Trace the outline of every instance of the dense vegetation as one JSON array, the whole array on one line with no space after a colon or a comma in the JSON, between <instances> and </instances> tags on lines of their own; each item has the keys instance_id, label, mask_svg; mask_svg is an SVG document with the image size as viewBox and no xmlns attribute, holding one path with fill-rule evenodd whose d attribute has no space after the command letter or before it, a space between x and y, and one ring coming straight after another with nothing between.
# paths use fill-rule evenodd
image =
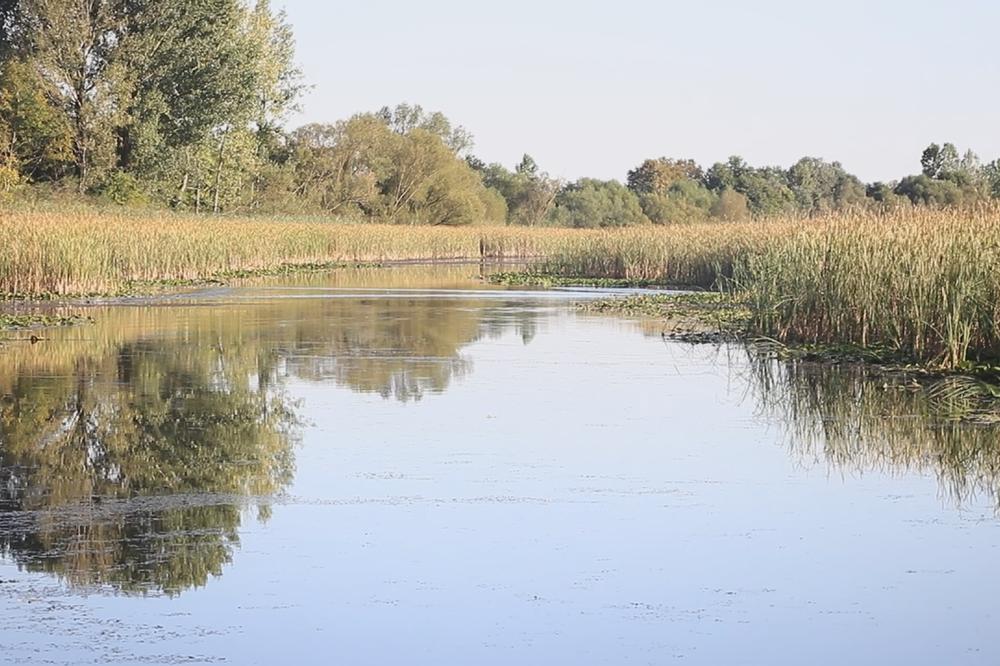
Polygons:
<instances>
[{"instance_id":1,"label":"dense vegetation","mask_svg":"<svg viewBox=\"0 0 1000 666\"><path fill-rule=\"evenodd\" d=\"M752 166L737 156L705 169L690 160L648 159L629 172L625 183L585 178L568 184L548 175L527 155L513 170L474 157L472 136L442 115L404 104L336 122L289 129L285 125L305 86L294 64L294 38L285 17L263 0L248 5L246 0L1 0L0 5L0 197L9 200L65 200L85 196L122 205L164 207L193 212L312 214L367 222L446 225L501 224L532 226L601 227L743 219L777 215L812 215L839 210L895 208L903 205L968 206L1000 195L1000 160L983 166L971 151L961 155L952 144L932 145L922 154L922 172L891 183L864 184L837 163L806 157L788 168Z\"/></svg>"},{"instance_id":2,"label":"dense vegetation","mask_svg":"<svg viewBox=\"0 0 1000 666\"><path fill-rule=\"evenodd\" d=\"M546 274L711 287L736 295L751 307L751 331L790 342L832 343L891 349L898 355L948 369L1000 362L1000 208L961 211L922 207L886 212L835 213L803 225L798 218L775 217L770 220L588 230L503 227L434 228L425 226L336 225L320 222L275 222L233 219L210 220L189 216L20 212L0 217L0 234L10 242L0 245L0 293L12 295L119 293L134 282L204 278L277 267L327 265L333 262L376 262L405 259L454 259L458 258L535 259Z\"/></svg>"},{"instance_id":3,"label":"dense vegetation","mask_svg":"<svg viewBox=\"0 0 1000 666\"><path fill-rule=\"evenodd\" d=\"M890 213L859 212L821 217L807 225L777 218L765 222L676 226L660 229L633 229L605 235L585 244L571 245L549 255L546 266L551 273L662 281L718 288L746 303L751 311L750 331L786 342L843 344L887 349L897 356L948 369L1000 364L1000 210L991 207L965 211L924 208L903 209Z\"/></svg>"}]
</instances>

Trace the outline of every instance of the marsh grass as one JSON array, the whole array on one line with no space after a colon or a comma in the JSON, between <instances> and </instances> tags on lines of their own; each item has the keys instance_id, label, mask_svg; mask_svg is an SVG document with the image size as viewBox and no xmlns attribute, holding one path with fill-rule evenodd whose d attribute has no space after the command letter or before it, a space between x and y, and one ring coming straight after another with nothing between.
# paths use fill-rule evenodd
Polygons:
<instances>
[{"instance_id":1,"label":"marsh grass","mask_svg":"<svg viewBox=\"0 0 1000 666\"><path fill-rule=\"evenodd\" d=\"M897 356L945 369L994 368L1000 364L1000 207L971 210L938 211L915 207L886 214L859 212L814 219L781 219L743 223L637 227L599 231L497 227L450 228L336 224L316 221L215 219L128 212L17 210L0 213L0 294L26 296L119 293L130 284L175 282L342 263L362 264L408 260L533 260L536 272L554 280L589 278L595 283L688 285L725 292L750 309L746 332L788 343L887 350Z\"/></svg>"},{"instance_id":2,"label":"marsh grass","mask_svg":"<svg viewBox=\"0 0 1000 666\"><path fill-rule=\"evenodd\" d=\"M1000 357L1000 210L986 209L975 212L912 210L885 217L858 215L833 218L807 225L791 235L737 260L728 288L748 302L752 313L751 330L786 342L850 345L863 349L880 348L939 368L958 369L995 365Z\"/></svg>"},{"instance_id":3,"label":"marsh grass","mask_svg":"<svg viewBox=\"0 0 1000 666\"><path fill-rule=\"evenodd\" d=\"M330 223L198 218L73 211L66 214L25 210L0 214L0 294L27 296L118 293L129 284L195 280L291 267L349 263L356 264L415 259L432 261L466 258L523 259L543 256L573 232L514 228L457 228L343 225Z\"/></svg>"},{"instance_id":4,"label":"marsh grass","mask_svg":"<svg viewBox=\"0 0 1000 666\"><path fill-rule=\"evenodd\" d=\"M1000 361L1000 208L940 211L916 207L887 214L859 212L809 220L776 220L756 223L635 229L601 236L588 246L581 243L559 248L544 264L555 275L588 275L694 285L723 291L750 309L747 333L801 345L836 345L880 352L939 368L996 371Z\"/></svg>"}]
</instances>

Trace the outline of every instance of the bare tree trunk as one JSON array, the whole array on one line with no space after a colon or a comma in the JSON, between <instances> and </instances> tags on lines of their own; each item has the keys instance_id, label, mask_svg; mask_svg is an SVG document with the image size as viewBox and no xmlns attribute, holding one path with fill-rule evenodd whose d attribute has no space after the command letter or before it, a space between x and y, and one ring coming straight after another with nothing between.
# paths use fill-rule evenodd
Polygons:
<instances>
[{"instance_id":1,"label":"bare tree trunk","mask_svg":"<svg viewBox=\"0 0 1000 666\"><path fill-rule=\"evenodd\" d=\"M188 188L190 177L190 147L184 149L184 169L181 186L180 186L178 194L178 203L182 205Z\"/></svg>"}]
</instances>

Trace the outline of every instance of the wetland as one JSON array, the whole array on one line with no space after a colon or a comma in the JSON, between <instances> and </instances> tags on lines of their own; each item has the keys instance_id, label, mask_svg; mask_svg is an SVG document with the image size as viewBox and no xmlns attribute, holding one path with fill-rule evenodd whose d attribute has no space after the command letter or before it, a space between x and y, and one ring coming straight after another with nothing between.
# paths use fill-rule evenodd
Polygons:
<instances>
[{"instance_id":1,"label":"wetland","mask_svg":"<svg viewBox=\"0 0 1000 666\"><path fill-rule=\"evenodd\" d=\"M993 571L1000 546L1000 429L945 415L924 386L856 364L818 364L757 353L733 338L698 345L664 335L663 323L623 311L600 313L579 304L605 302L610 292L600 287L536 289L481 280L478 265L349 269L251 278L154 299L46 307L18 316L81 317L91 323L48 329L37 343L14 335L0 350L0 663L444 663L523 664L726 663L994 663L1000 654L993 637L1000 593Z\"/></svg>"}]
</instances>

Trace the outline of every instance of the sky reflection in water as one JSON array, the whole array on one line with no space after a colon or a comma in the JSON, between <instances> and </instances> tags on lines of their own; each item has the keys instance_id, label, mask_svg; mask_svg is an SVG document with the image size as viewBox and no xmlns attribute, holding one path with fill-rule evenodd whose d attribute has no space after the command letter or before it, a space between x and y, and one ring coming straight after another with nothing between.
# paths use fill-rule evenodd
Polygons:
<instances>
[{"instance_id":1,"label":"sky reflection in water","mask_svg":"<svg viewBox=\"0 0 1000 666\"><path fill-rule=\"evenodd\" d=\"M576 313L570 305L585 295L496 291L469 279L477 269L455 265L304 276L282 286L251 284L160 305L94 308L95 326L57 331L43 345L10 344L0 359L0 663L423 663L764 663L996 663L994 621L998 609L997 431L941 423L918 393L885 389L855 370L755 363L739 348L692 347L661 340L655 327Z\"/></svg>"}]
</instances>

